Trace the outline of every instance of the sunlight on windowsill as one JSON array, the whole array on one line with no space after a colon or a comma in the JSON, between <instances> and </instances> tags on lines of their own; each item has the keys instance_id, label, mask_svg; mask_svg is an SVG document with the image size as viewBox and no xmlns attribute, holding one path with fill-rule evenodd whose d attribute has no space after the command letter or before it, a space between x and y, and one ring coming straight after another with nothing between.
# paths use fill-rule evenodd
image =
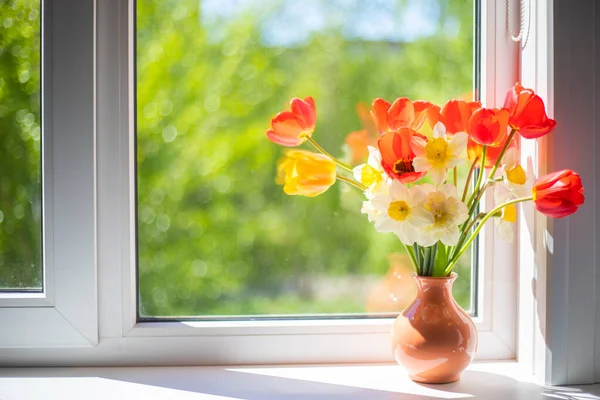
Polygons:
<instances>
[{"instance_id":1,"label":"sunlight on windowsill","mask_svg":"<svg viewBox=\"0 0 600 400\"><path fill-rule=\"evenodd\" d=\"M379 400L388 399L537 399L564 399L587 400L600 399L600 385L569 387L545 387L536 383L534 377L524 372L518 364L513 362L473 363L458 382L444 385L424 385L410 381L401 367L393 365L332 365L310 366L258 367L172 367L0 369L0 398L80 399L90 395L98 398L191 399L237 399L242 400L309 399L330 399L334 398Z\"/></svg>"}]
</instances>

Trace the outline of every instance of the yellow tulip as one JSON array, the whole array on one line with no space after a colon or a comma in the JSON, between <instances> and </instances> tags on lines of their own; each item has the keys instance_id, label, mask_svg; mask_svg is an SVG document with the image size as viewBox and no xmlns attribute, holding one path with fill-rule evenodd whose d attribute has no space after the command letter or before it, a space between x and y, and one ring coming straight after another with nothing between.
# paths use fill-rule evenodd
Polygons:
<instances>
[{"instance_id":1,"label":"yellow tulip","mask_svg":"<svg viewBox=\"0 0 600 400\"><path fill-rule=\"evenodd\" d=\"M286 194L291 195L300 195L310 197L314 197L324 192L336 182L336 164L332 159L324 155L302 150L288 150L282 159L280 159L277 166L278 170L278 174L276 182L284 185L283 189Z\"/></svg>"}]
</instances>

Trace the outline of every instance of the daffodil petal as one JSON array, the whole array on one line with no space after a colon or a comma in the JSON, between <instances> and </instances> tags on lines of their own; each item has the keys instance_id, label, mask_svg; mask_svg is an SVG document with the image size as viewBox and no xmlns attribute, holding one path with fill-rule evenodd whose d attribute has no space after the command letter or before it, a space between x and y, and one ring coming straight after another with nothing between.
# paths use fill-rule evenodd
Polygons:
<instances>
[{"instance_id":1,"label":"daffodil petal","mask_svg":"<svg viewBox=\"0 0 600 400\"><path fill-rule=\"evenodd\" d=\"M461 164L466 161L466 159L461 157L448 157L446 160L446 168L448 168L449 169Z\"/></svg>"},{"instance_id":2,"label":"daffodil petal","mask_svg":"<svg viewBox=\"0 0 600 400\"><path fill-rule=\"evenodd\" d=\"M426 194L422 188L418 185L412 187L409 191L408 200L409 206L414 207L423 203L426 198Z\"/></svg>"},{"instance_id":3,"label":"daffodil petal","mask_svg":"<svg viewBox=\"0 0 600 400\"><path fill-rule=\"evenodd\" d=\"M440 122L439 122L434 126L433 133L433 137L436 138L441 138L445 139L446 137L446 129L445 125Z\"/></svg>"},{"instance_id":4,"label":"daffodil petal","mask_svg":"<svg viewBox=\"0 0 600 400\"><path fill-rule=\"evenodd\" d=\"M462 132L458 132L452 136L448 143L448 151L452 157L459 157L466 148L468 141L468 134Z\"/></svg>"},{"instance_id":5,"label":"daffodil petal","mask_svg":"<svg viewBox=\"0 0 600 400\"><path fill-rule=\"evenodd\" d=\"M447 198L448 197L452 197L457 198L458 196L458 192L456 186L455 186L451 184L445 184L440 186L438 190L445 194Z\"/></svg>"},{"instance_id":6,"label":"daffodil petal","mask_svg":"<svg viewBox=\"0 0 600 400\"><path fill-rule=\"evenodd\" d=\"M427 247L434 245L438 240L438 239L435 235L430 232L421 231L418 237L417 243L422 246Z\"/></svg>"},{"instance_id":7,"label":"daffodil petal","mask_svg":"<svg viewBox=\"0 0 600 400\"><path fill-rule=\"evenodd\" d=\"M380 232L397 232L397 222L393 220L388 216L386 211L386 214L382 213L377 216L374 221L375 229Z\"/></svg>"},{"instance_id":8,"label":"daffodil petal","mask_svg":"<svg viewBox=\"0 0 600 400\"><path fill-rule=\"evenodd\" d=\"M405 185L398 181L393 181L390 187L390 197L395 201L407 201L409 196L409 192Z\"/></svg>"},{"instance_id":9,"label":"daffodil petal","mask_svg":"<svg viewBox=\"0 0 600 400\"><path fill-rule=\"evenodd\" d=\"M380 151L376 148L371 146L367 146L367 147L369 154L367 162L370 166L377 170L382 170L381 163L382 158L381 155Z\"/></svg>"},{"instance_id":10,"label":"daffodil petal","mask_svg":"<svg viewBox=\"0 0 600 400\"><path fill-rule=\"evenodd\" d=\"M362 173L367 164L361 164L353 168L353 170L352 170L354 178L359 182L363 181L362 180Z\"/></svg>"},{"instance_id":11,"label":"daffodil petal","mask_svg":"<svg viewBox=\"0 0 600 400\"><path fill-rule=\"evenodd\" d=\"M421 227L434 223L434 216L426 210L422 206L412 208L408 220L416 227Z\"/></svg>"},{"instance_id":12,"label":"daffodil petal","mask_svg":"<svg viewBox=\"0 0 600 400\"><path fill-rule=\"evenodd\" d=\"M412 164L415 171L416 172L428 171L429 170L433 167L433 165L431 161L424 157L415 157L413 160Z\"/></svg>"},{"instance_id":13,"label":"daffodil petal","mask_svg":"<svg viewBox=\"0 0 600 400\"><path fill-rule=\"evenodd\" d=\"M502 161L505 166L505 170L509 170L515 167L519 162L520 157L517 148L513 147L507 150L504 155Z\"/></svg>"},{"instance_id":14,"label":"daffodil petal","mask_svg":"<svg viewBox=\"0 0 600 400\"><path fill-rule=\"evenodd\" d=\"M436 186L440 185L446 178L447 172L445 168L441 167L434 167L429 170L429 175Z\"/></svg>"},{"instance_id":15,"label":"daffodil petal","mask_svg":"<svg viewBox=\"0 0 600 400\"><path fill-rule=\"evenodd\" d=\"M440 239L442 243L448 246L455 246L458 242L460 235L459 231L457 226L452 227L454 228L447 229L441 237Z\"/></svg>"},{"instance_id":16,"label":"daffodil petal","mask_svg":"<svg viewBox=\"0 0 600 400\"><path fill-rule=\"evenodd\" d=\"M399 226L397 231L395 232L398 237L402 242L406 244L411 245L416 242L416 236L417 230L412 225L408 223L404 223Z\"/></svg>"},{"instance_id":17,"label":"daffodil petal","mask_svg":"<svg viewBox=\"0 0 600 400\"><path fill-rule=\"evenodd\" d=\"M502 219L496 219L495 223L497 231L500 237L504 240L511 243L514 237L513 224L509 222L501 220Z\"/></svg>"}]
</instances>

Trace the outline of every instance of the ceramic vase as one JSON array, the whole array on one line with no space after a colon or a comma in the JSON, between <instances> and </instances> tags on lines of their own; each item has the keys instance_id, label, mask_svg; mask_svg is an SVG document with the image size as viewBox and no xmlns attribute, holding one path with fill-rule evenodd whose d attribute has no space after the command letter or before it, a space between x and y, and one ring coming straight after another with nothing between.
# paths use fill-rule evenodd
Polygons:
<instances>
[{"instance_id":1,"label":"ceramic vase","mask_svg":"<svg viewBox=\"0 0 600 400\"><path fill-rule=\"evenodd\" d=\"M392 345L394 356L397 362L405 367L410 377L413 381L424 383L449 383L459 380L461 372L470 364L477 348L477 331L471 318L455 301L452 294L452 285L458 275L454 273L447 277L429 277L413 275L417 285L417 294L415 299L396 319L392 329Z\"/></svg>"}]
</instances>

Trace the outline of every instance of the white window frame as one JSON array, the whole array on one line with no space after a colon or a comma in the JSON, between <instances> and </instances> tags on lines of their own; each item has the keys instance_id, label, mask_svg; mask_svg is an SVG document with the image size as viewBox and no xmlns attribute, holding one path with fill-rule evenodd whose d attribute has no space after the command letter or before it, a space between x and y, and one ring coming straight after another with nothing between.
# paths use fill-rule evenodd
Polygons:
<instances>
[{"instance_id":1,"label":"white window frame","mask_svg":"<svg viewBox=\"0 0 600 400\"><path fill-rule=\"evenodd\" d=\"M46 1L50 27L43 29L53 35L45 73L52 79L44 81L46 106L44 111L45 269L45 304L30 303L41 299L0 299L0 320L11 322L0 336L1 365L146 365L312 363L343 362L388 362L393 360L389 345L389 334L393 319L302 321L137 322L134 133L134 0L82 0ZM517 333L517 247L494 239L494 229L485 229L481 241L479 314L475 320L479 333L479 347L476 358L480 360L509 360L515 358ZM518 45L509 40L506 29L504 1L482 0L482 99L487 106L502 105L506 91L518 77Z\"/></svg>"},{"instance_id":2,"label":"white window frame","mask_svg":"<svg viewBox=\"0 0 600 400\"><path fill-rule=\"evenodd\" d=\"M43 217L43 293L0 293L0 320L6 324L0 337L0 346L10 348L37 346L96 346L98 341L96 266L95 175L95 46L94 2L90 0L55 1L46 0L42 11L43 21L42 84L43 88L42 117L43 130L42 147Z\"/></svg>"},{"instance_id":3,"label":"white window frame","mask_svg":"<svg viewBox=\"0 0 600 400\"><path fill-rule=\"evenodd\" d=\"M553 220L533 211L533 207L524 207L524 216L520 222L520 301L518 359L547 384L557 385L572 384L588 384L600 381L600 277L597 252L598 217L595 210L598 206L598 187L595 183L600 173L596 163L599 145L600 123L596 116L600 102L600 49L600 5L596 2L566 2L555 0L528 0L525 15L529 32L528 44L521 50L521 77L524 86L532 88L545 99L548 114L557 120L557 126L550 134L536 141L523 141L522 162L531 156L538 175L567 168L579 172L585 189L586 201L577 213L561 220Z\"/></svg>"}]
</instances>

